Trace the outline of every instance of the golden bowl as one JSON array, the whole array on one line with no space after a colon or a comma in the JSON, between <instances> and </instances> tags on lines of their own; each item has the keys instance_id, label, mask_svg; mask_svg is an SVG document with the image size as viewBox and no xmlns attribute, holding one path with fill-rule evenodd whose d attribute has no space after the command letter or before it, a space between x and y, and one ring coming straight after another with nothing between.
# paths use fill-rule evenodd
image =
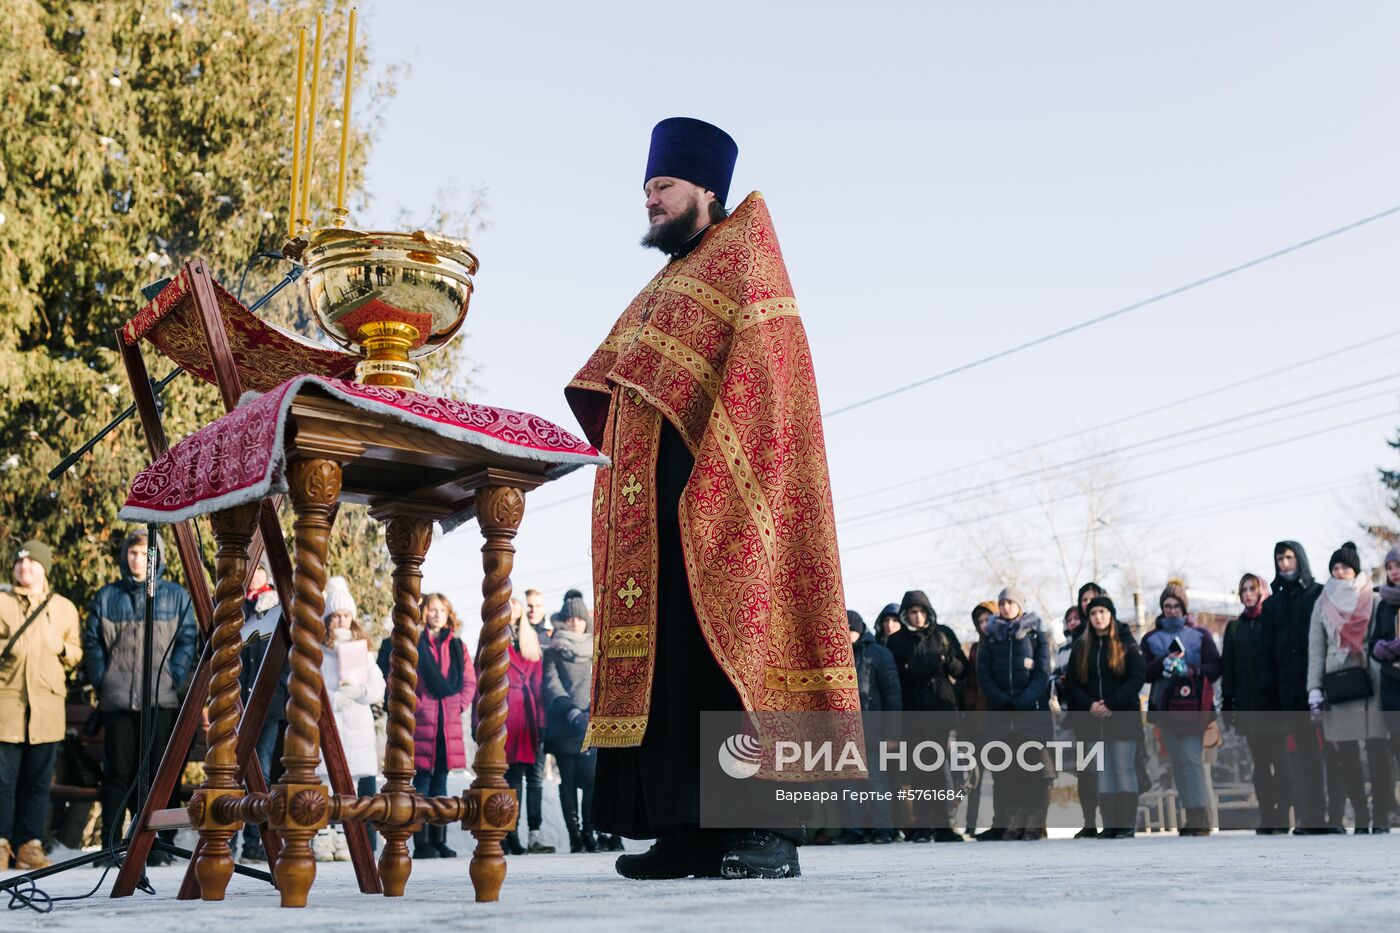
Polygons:
<instances>
[{"instance_id":1,"label":"golden bowl","mask_svg":"<svg viewBox=\"0 0 1400 933\"><path fill-rule=\"evenodd\" d=\"M420 368L410 360L432 352L450 341L465 320L479 261L462 240L423 233L360 232L337 228L313 231L301 257L312 312L319 326L341 347L366 356L356 369L357 382L414 388Z\"/></svg>"}]
</instances>

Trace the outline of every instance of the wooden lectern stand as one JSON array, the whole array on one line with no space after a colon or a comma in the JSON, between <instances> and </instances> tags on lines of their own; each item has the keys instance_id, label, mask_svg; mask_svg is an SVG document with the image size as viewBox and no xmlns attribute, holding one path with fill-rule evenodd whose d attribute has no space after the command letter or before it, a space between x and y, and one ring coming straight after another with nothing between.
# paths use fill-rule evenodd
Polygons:
<instances>
[{"instance_id":1,"label":"wooden lectern stand","mask_svg":"<svg viewBox=\"0 0 1400 933\"><path fill-rule=\"evenodd\" d=\"M515 821L518 803L504 781L512 543L524 513L525 493L580 466L605 462L593 448L542 418L321 376L300 376L282 382L171 448L134 480L123 518L177 524L208 513L218 546L210 639L162 769L182 758L206 691L209 704L207 779L189 804L186 823L200 830L201 841L192 866L203 899L221 900L234 868L228 842L247 822L269 827L281 841L272 870L284 906L304 906L317 869L309 842L328 823L344 823L352 841L371 822L385 838L377 879L361 874L361 890L402 896L412 866L406 840L423 823L459 822L477 838L469 870L477 901L496 901L507 870L500 842ZM382 792L359 798L350 787L321 676L325 566L330 531L339 502L363 503L384 526L394 566L392 656L388 688L388 732ZM458 523L474 514L485 538L475 781L460 797L423 798L412 787L422 562L431 543L433 522ZM239 682L243 594L257 531L262 531L284 601L283 625L290 638L290 676L282 780L264 789L252 750L282 658L270 648L247 709L240 718ZM199 264L191 264L170 288L188 284L202 321L238 313ZM220 350L217 319L207 326L214 374L231 408L247 367L233 365L238 351ZM285 486L294 514L294 563L288 564L273 505L276 491ZM169 811L151 812L150 800L138 826L145 833L178 822ZM135 384L146 376L130 341L122 346ZM315 771L324 750L332 787L322 784ZM151 801L167 799L172 782L154 788Z\"/></svg>"}]
</instances>

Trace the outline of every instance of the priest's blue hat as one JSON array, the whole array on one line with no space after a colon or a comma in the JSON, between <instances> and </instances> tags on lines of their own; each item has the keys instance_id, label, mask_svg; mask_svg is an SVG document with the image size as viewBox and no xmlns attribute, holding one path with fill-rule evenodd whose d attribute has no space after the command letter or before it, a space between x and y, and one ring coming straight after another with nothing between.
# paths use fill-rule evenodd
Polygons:
<instances>
[{"instance_id":1,"label":"priest's blue hat","mask_svg":"<svg viewBox=\"0 0 1400 933\"><path fill-rule=\"evenodd\" d=\"M716 126L694 118L674 117L662 120L653 129L644 183L657 176L668 176L683 179L713 192L721 205L726 203L738 151L737 143L724 131Z\"/></svg>"}]
</instances>

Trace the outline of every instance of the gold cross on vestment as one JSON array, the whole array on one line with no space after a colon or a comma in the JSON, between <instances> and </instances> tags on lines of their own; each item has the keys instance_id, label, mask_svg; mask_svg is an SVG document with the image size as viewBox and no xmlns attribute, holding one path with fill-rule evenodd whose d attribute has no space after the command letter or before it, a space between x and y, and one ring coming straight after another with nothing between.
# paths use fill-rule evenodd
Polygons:
<instances>
[{"instance_id":1,"label":"gold cross on vestment","mask_svg":"<svg viewBox=\"0 0 1400 933\"><path fill-rule=\"evenodd\" d=\"M635 496L642 491L643 487L637 480L633 474L629 474L627 478L627 484L620 489L620 493L627 498L629 506L635 506Z\"/></svg>"},{"instance_id":2,"label":"gold cross on vestment","mask_svg":"<svg viewBox=\"0 0 1400 933\"><path fill-rule=\"evenodd\" d=\"M618 597L624 601L628 609L633 608L637 599L643 595L643 591L638 585L634 577L629 577L626 582L626 586L618 591Z\"/></svg>"}]
</instances>

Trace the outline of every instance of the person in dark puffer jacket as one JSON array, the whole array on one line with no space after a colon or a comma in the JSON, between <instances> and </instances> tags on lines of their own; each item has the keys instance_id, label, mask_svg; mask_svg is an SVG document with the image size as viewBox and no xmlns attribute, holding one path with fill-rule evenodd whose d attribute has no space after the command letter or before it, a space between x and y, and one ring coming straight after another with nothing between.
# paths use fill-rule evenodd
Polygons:
<instances>
[{"instance_id":1,"label":"person in dark puffer jacket","mask_svg":"<svg viewBox=\"0 0 1400 933\"><path fill-rule=\"evenodd\" d=\"M1400 546L1395 546L1388 551L1384 559L1385 580L1379 588L1367 649L1380 666L1380 706L1388 731L1388 742L1392 758L1400 758L1400 618L1400 561ZM1393 777L1393 770L1387 768L1385 773L1372 775L1373 782L1380 784ZM1377 820L1372 833L1388 833L1390 829L1387 821Z\"/></svg>"},{"instance_id":2,"label":"person in dark puffer jacket","mask_svg":"<svg viewBox=\"0 0 1400 933\"><path fill-rule=\"evenodd\" d=\"M1274 547L1275 578L1263 611L1263 622L1274 638L1275 682L1278 695L1278 710L1296 714L1285 718L1292 743L1293 773L1296 779L1293 789L1295 835L1327 834L1341 831L1339 827L1330 826L1327 818L1323 763L1319 731L1309 716L1307 676L1312 613L1323 586L1314 579L1306 552L1298 541L1283 540Z\"/></svg>"},{"instance_id":3,"label":"person in dark puffer jacket","mask_svg":"<svg viewBox=\"0 0 1400 933\"><path fill-rule=\"evenodd\" d=\"M1008 585L998 596L998 615L990 621L977 650L977 669L979 686L989 713L1003 715L990 718L986 739L1004 741L1014 749L1023 741L1047 742L1054 739L1050 707L1051 655L1044 623L1037 614L1023 611L1024 597L1018 587ZM1047 765L1036 771L1013 766L999 773L993 780L994 823L991 832L977 836L988 841L1046 838L1045 823L1053 771Z\"/></svg>"},{"instance_id":4,"label":"person in dark puffer jacket","mask_svg":"<svg viewBox=\"0 0 1400 933\"><path fill-rule=\"evenodd\" d=\"M592 617L581 595L565 599L551 639L544 648L542 689L547 721L545 749L555 756L560 775L560 800L572 853L621 850L620 839L615 843L610 835L595 836L591 817L597 756L596 749L580 750L587 730L591 697L592 661L594 646Z\"/></svg>"},{"instance_id":5,"label":"person in dark puffer jacket","mask_svg":"<svg viewBox=\"0 0 1400 933\"><path fill-rule=\"evenodd\" d=\"M967 671L967 659L955 634L949 627L939 624L931 602L923 591L916 590L905 593L899 611L905 628L891 636L887 644L899 672L904 710L955 714L958 709L958 681ZM913 829L908 835L912 842L962 842L964 838L952 829L948 809L941 800L927 809L932 828ZM941 770L932 775L934 792L947 791L947 773ZM946 745L947 732L928 738ZM953 715L942 717L951 725Z\"/></svg>"},{"instance_id":6,"label":"person in dark puffer jacket","mask_svg":"<svg viewBox=\"0 0 1400 933\"><path fill-rule=\"evenodd\" d=\"M145 802L127 794L140 767L139 722L143 704L141 695L148 546L147 530L141 526L125 536L119 554L120 579L103 587L95 596L82 632L84 669L89 682L97 692L104 730L104 783L100 794L104 843L121 841L121 827L127 812L138 813ZM151 774L156 770L173 731L183 689L195 657L196 629L190 596L183 587L163 579L166 551L157 537L154 606L154 683L155 699L154 734L149 739ZM147 864L162 865L170 863L170 856L153 851ZM173 842L174 830L161 832L161 838Z\"/></svg>"},{"instance_id":7,"label":"person in dark puffer jacket","mask_svg":"<svg viewBox=\"0 0 1400 933\"><path fill-rule=\"evenodd\" d=\"M1104 814L1103 838L1128 838L1135 834L1138 792L1135 764L1136 747L1143 735L1139 694L1145 681L1146 665L1129 627L1117 620L1115 605L1106 595L1092 598L1088 607L1089 619L1081 636L1074 642L1066 677L1066 691L1071 703L1075 739L1082 742L1104 741L1104 770L1098 781L1099 802Z\"/></svg>"},{"instance_id":8,"label":"person in dark puffer jacket","mask_svg":"<svg viewBox=\"0 0 1400 933\"><path fill-rule=\"evenodd\" d=\"M1259 805L1259 822L1256 833L1262 836L1289 832L1289 812L1292 784L1287 758L1287 733L1278 717L1279 703L1275 672L1276 667L1274 633L1263 616L1269 585L1258 575L1247 573L1241 577L1238 590L1244 611L1228 624L1224 633L1221 657L1221 709L1227 725L1243 735L1248 745L1253 768L1253 782Z\"/></svg>"},{"instance_id":9,"label":"person in dark puffer jacket","mask_svg":"<svg viewBox=\"0 0 1400 933\"><path fill-rule=\"evenodd\" d=\"M889 638L904 628L900 615L899 603L890 603L883 608L876 618L873 625L875 641L882 646L887 647Z\"/></svg>"},{"instance_id":10,"label":"person in dark puffer jacket","mask_svg":"<svg viewBox=\"0 0 1400 933\"><path fill-rule=\"evenodd\" d=\"M861 705L863 714L896 713L903 708L901 687L894 659L888 649L878 643L858 613L848 610L847 615ZM841 841L849 843L889 843L893 841L889 802L872 802L868 804L850 803L844 808L846 828L843 832ZM888 789L884 771L871 767L869 779L855 790L882 792ZM878 761L878 742L873 735L867 735L867 762ZM881 716L881 722L893 731L893 716Z\"/></svg>"}]
</instances>

